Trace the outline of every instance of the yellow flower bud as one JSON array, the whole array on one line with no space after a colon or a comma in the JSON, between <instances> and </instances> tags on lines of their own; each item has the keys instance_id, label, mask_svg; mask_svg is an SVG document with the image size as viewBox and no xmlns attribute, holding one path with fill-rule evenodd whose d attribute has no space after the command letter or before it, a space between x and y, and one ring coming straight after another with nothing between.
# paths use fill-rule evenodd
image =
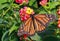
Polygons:
<instances>
[{"instance_id":1,"label":"yellow flower bud","mask_svg":"<svg viewBox=\"0 0 60 41\"><path fill-rule=\"evenodd\" d=\"M34 10L28 7L26 11L27 14L32 14L33 11Z\"/></svg>"}]
</instances>

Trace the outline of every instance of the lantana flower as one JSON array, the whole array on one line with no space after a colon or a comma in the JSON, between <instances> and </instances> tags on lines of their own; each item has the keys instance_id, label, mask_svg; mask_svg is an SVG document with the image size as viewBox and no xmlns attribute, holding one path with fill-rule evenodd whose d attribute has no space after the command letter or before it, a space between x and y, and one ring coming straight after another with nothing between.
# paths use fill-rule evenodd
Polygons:
<instances>
[{"instance_id":1,"label":"lantana flower","mask_svg":"<svg viewBox=\"0 0 60 41\"><path fill-rule=\"evenodd\" d=\"M58 20L58 28L60 28L60 17Z\"/></svg>"},{"instance_id":2,"label":"lantana flower","mask_svg":"<svg viewBox=\"0 0 60 41\"><path fill-rule=\"evenodd\" d=\"M48 0L41 0L39 4L43 6L47 5Z\"/></svg>"},{"instance_id":3,"label":"lantana flower","mask_svg":"<svg viewBox=\"0 0 60 41\"><path fill-rule=\"evenodd\" d=\"M21 4L26 3L27 4L29 0L15 0L16 3Z\"/></svg>"},{"instance_id":4,"label":"lantana flower","mask_svg":"<svg viewBox=\"0 0 60 41\"><path fill-rule=\"evenodd\" d=\"M33 9L32 9L28 7L26 10L26 13L29 14L34 14Z\"/></svg>"},{"instance_id":5,"label":"lantana flower","mask_svg":"<svg viewBox=\"0 0 60 41\"><path fill-rule=\"evenodd\" d=\"M60 15L60 7L57 11L57 14Z\"/></svg>"},{"instance_id":6,"label":"lantana flower","mask_svg":"<svg viewBox=\"0 0 60 41\"><path fill-rule=\"evenodd\" d=\"M22 22L23 21L27 20L30 16L32 14L34 14L33 8L32 10L30 7L23 7L25 8L21 8L19 11Z\"/></svg>"}]
</instances>

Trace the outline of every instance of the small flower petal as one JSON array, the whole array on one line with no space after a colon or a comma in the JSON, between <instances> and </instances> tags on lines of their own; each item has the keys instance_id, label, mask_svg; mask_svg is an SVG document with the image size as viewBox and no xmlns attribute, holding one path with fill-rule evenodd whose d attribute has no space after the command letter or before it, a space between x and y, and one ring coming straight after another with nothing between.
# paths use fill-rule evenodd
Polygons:
<instances>
[{"instance_id":1,"label":"small flower petal","mask_svg":"<svg viewBox=\"0 0 60 41\"><path fill-rule=\"evenodd\" d=\"M39 4L43 6L47 5L47 1L49 0L41 0L41 2Z\"/></svg>"}]
</instances>

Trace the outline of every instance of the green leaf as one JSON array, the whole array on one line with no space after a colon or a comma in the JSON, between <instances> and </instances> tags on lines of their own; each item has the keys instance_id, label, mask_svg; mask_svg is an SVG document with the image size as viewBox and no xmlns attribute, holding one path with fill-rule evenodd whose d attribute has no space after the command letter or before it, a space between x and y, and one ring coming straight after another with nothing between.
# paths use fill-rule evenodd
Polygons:
<instances>
[{"instance_id":1,"label":"green leaf","mask_svg":"<svg viewBox=\"0 0 60 41\"><path fill-rule=\"evenodd\" d=\"M7 2L7 0L0 0L0 4Z\"/></svg>"},{"instance_id":2,"label":"green leaf","mask_svg":"<svg viewBox=\"0 0 60 41\"><path fill-rule=\"evenodd\" d=\"M37 0L30 0L29 2L29 6L33 6L31 5Z\"/></svg>"},{"instance_id":3,"label":"green leaf","mask_svg":"<svg viewBox=\"0 0 60 41\"><path fill-rule=\"evenodd\" d=\"M14 1L12 0L6 0L9 2Z\"/></svg>"},{"instance_id":4,"label":"green leaf","mask_svg":"<svg viewBox=\"0 0 60 41\"><path fill-rule=\"evenodd\" d=\"M38 8L37 1L35 0L30 0L29 2L29 6L31 6L37 8Z\"/></svg>"},{"instance_id":5,"label":"green leaf","mask_svg":"<svg viewBox=\"0 0 60 41\"><path fill-rule=\"evenodd\" d=\"M2 9L9 6L9 4L5 2L8 2L8 0L0 0L0 9Z\"/></svg>"},{"instance_id":6,"label":"green leaf","mask_svg":"<svg viewBox=\"0 0 60 41\"><path fill-rule=\"evenodd\" d=\"M6 31L3 35L1 39L1 41L4 41L5 36L6 36L9 31Z\"/></svg>"},{"instance_id":7,"label":"green leaf","mask_svg":"<svg viewBox=\"0 0 60 41\"><path fill-rule=\"evenodd\" d=\"M36 2L32 5L36 8L38 8L37 2Z\"/></svg>"},{"instance_id":8,"label":"green leaf","mask_svg":"<svg viewBox=\"0 0 60 41\"><path fill-rule=\"evenodd\" d=\"M36 33L33 37L32 35L31 38L33 40L39 41L42 41L40 36Z\"/></svg>"},{"instance_id":9,"label":"green leaf","mask_svg":"<svg viewBox=\"0 0 60 41\"><path fill-rule=\"evenodd\" d=\"M13 33L10 35L8 35L9 31L8 29L3 35L1 39L1 41L18 41L17 36L16 38L15 33ZM13 36L13 37L12 38L12 36Z\"/></svg>"},{"instance_id":10,"label":"green leaf","mask_svg":"<svg viewBox=\"0 0 60 41\"><path fill-rule=\"evenodd\" d=\"M52 3L48 3L49 5L50 10L51 9L56 8L57 5L59 5L59 2L50 2Z\"/></svg>"},{"instance_id":11,"label":"green leaf","mask_svg":"<svg viewBox=\"0 0 60 41\"><path fill-rule=\"evenodd\" d=\"M0 18L0 25L3 21L4 20Z\"/></svg>"},{"instance_id":12,"label":"green leaf","mask_svg":"<svg viewBox=\"0 0 60 41\"><path fill-rule=\"evenodd\" d=\"M56 8L57 5L60 5L60 3L58 2L48 2L48 6L45 6L46 9L50 9L50 10L54 8Z\"/></svg>"},{"instance_id":13,"label":"green leaf","mask_svg":"<svg viewBox=\"0 0 60 41\"><path fill-rule=\"evenodd\" d=\"M10 28L9 33L9 35L14 31L18 29L18 27L14 25Z\"/></svg>"},{"instance_id":14,"label":"green leaf","mask_svg":"<svg viewBox=\"0 0 60 41\"><path fill-rule=\"evenodd\" d=\"M0 10L6 7L8 7L8 4L3 4L5 5L0 5Z\"/></svg>"},{"instance_id":15,"label":"green leaf","mask_svg":"<svg viewBox=\"0 0 60 41\"><path fill-rule=\"evenodd\" d=\"M53 35L47 35L49 36L45 36L43 39L43 41L60 41L60 39Z\"/></svg>"}]
</instances>

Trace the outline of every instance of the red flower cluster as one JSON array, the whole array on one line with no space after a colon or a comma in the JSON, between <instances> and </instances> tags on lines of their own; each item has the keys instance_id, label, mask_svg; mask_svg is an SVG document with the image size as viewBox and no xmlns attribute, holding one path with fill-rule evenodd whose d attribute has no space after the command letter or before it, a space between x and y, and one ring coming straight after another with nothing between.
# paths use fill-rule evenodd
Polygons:
<instances>
[{"instance_id":1,"label":"red flower cluster","mask_svg":"<svg viewBox=\"0 0 60 41\"><path fill-rule=\"evenodd\" d=\"M27 34L25 34L23 36L25 40L27 38Z\"/></svg>"},{"instance_id":2,"label":"red flower cluster","mask_svg":"<svg viewBox=\"0 0 60 41\"><path fill-rule=\"evenodd\" d=\"M43 6L47 5L48 0L41 0L39 4Z\"/></svg>"},{"instance_id":3,"label":"red flower cluster","mask_svg":"<svg viewBox=\"0 0 60 41\"><path fill-rule=\"evenodd\" d=\"M58 20L58 28L60 28L60 17Z\"/></svg>"},{"instance_id":4,"label":"red flower cluster","mask_svg":"<svg viewBox=\"0 0 60 41\"><path fill-rule=\"evenodd\" d=\"M57 14L60 15L60 7L57 11Z\"/></svg>"},{"instance_id":5,"label":"red flower cluster","mask_svg":"<svg viewBox=\"0 0 60 41\"><path fill-rule=\"evenodd\" d=\"M24 21L28 19L30 17L29 14L26 14L25 9L22 9L18 12L20 12L20 16L22 21Z\"/></svg>"},{"instance_id":6,"label":"red flower cluster","mask_svg":"<svg viewBox=\"0 0 60 41\"><path fill-rule=\"evenodd\" d=\"M27 5L28 1L29 0L15 0L16 3L21 4L26 3Z\"/></svg>"},{"instance_id":7,"label":"red flower cluster","mask_svg":"<svg viewBox=\"0 0 60 41\"><path fill-rule=\"evenodd\" d=\"M19 11L20 15L22 21L26 21L30 16L30 14L34 14L34 13L32 9L28 7L23 7L25 8L21 8Z\"/></svg>"},{"instance_id":8,"label":"red flower cluster","mask_svg":"<svg viewBox=\"0 0 60 41\"><path fill-rule=\"evenodd\" d=\"M24 34L24 36L23 34L21 38L20 36L20 40L24 40L22 39L27 40L28 35L26 34Z\"/></svg>"}]
</instances>

